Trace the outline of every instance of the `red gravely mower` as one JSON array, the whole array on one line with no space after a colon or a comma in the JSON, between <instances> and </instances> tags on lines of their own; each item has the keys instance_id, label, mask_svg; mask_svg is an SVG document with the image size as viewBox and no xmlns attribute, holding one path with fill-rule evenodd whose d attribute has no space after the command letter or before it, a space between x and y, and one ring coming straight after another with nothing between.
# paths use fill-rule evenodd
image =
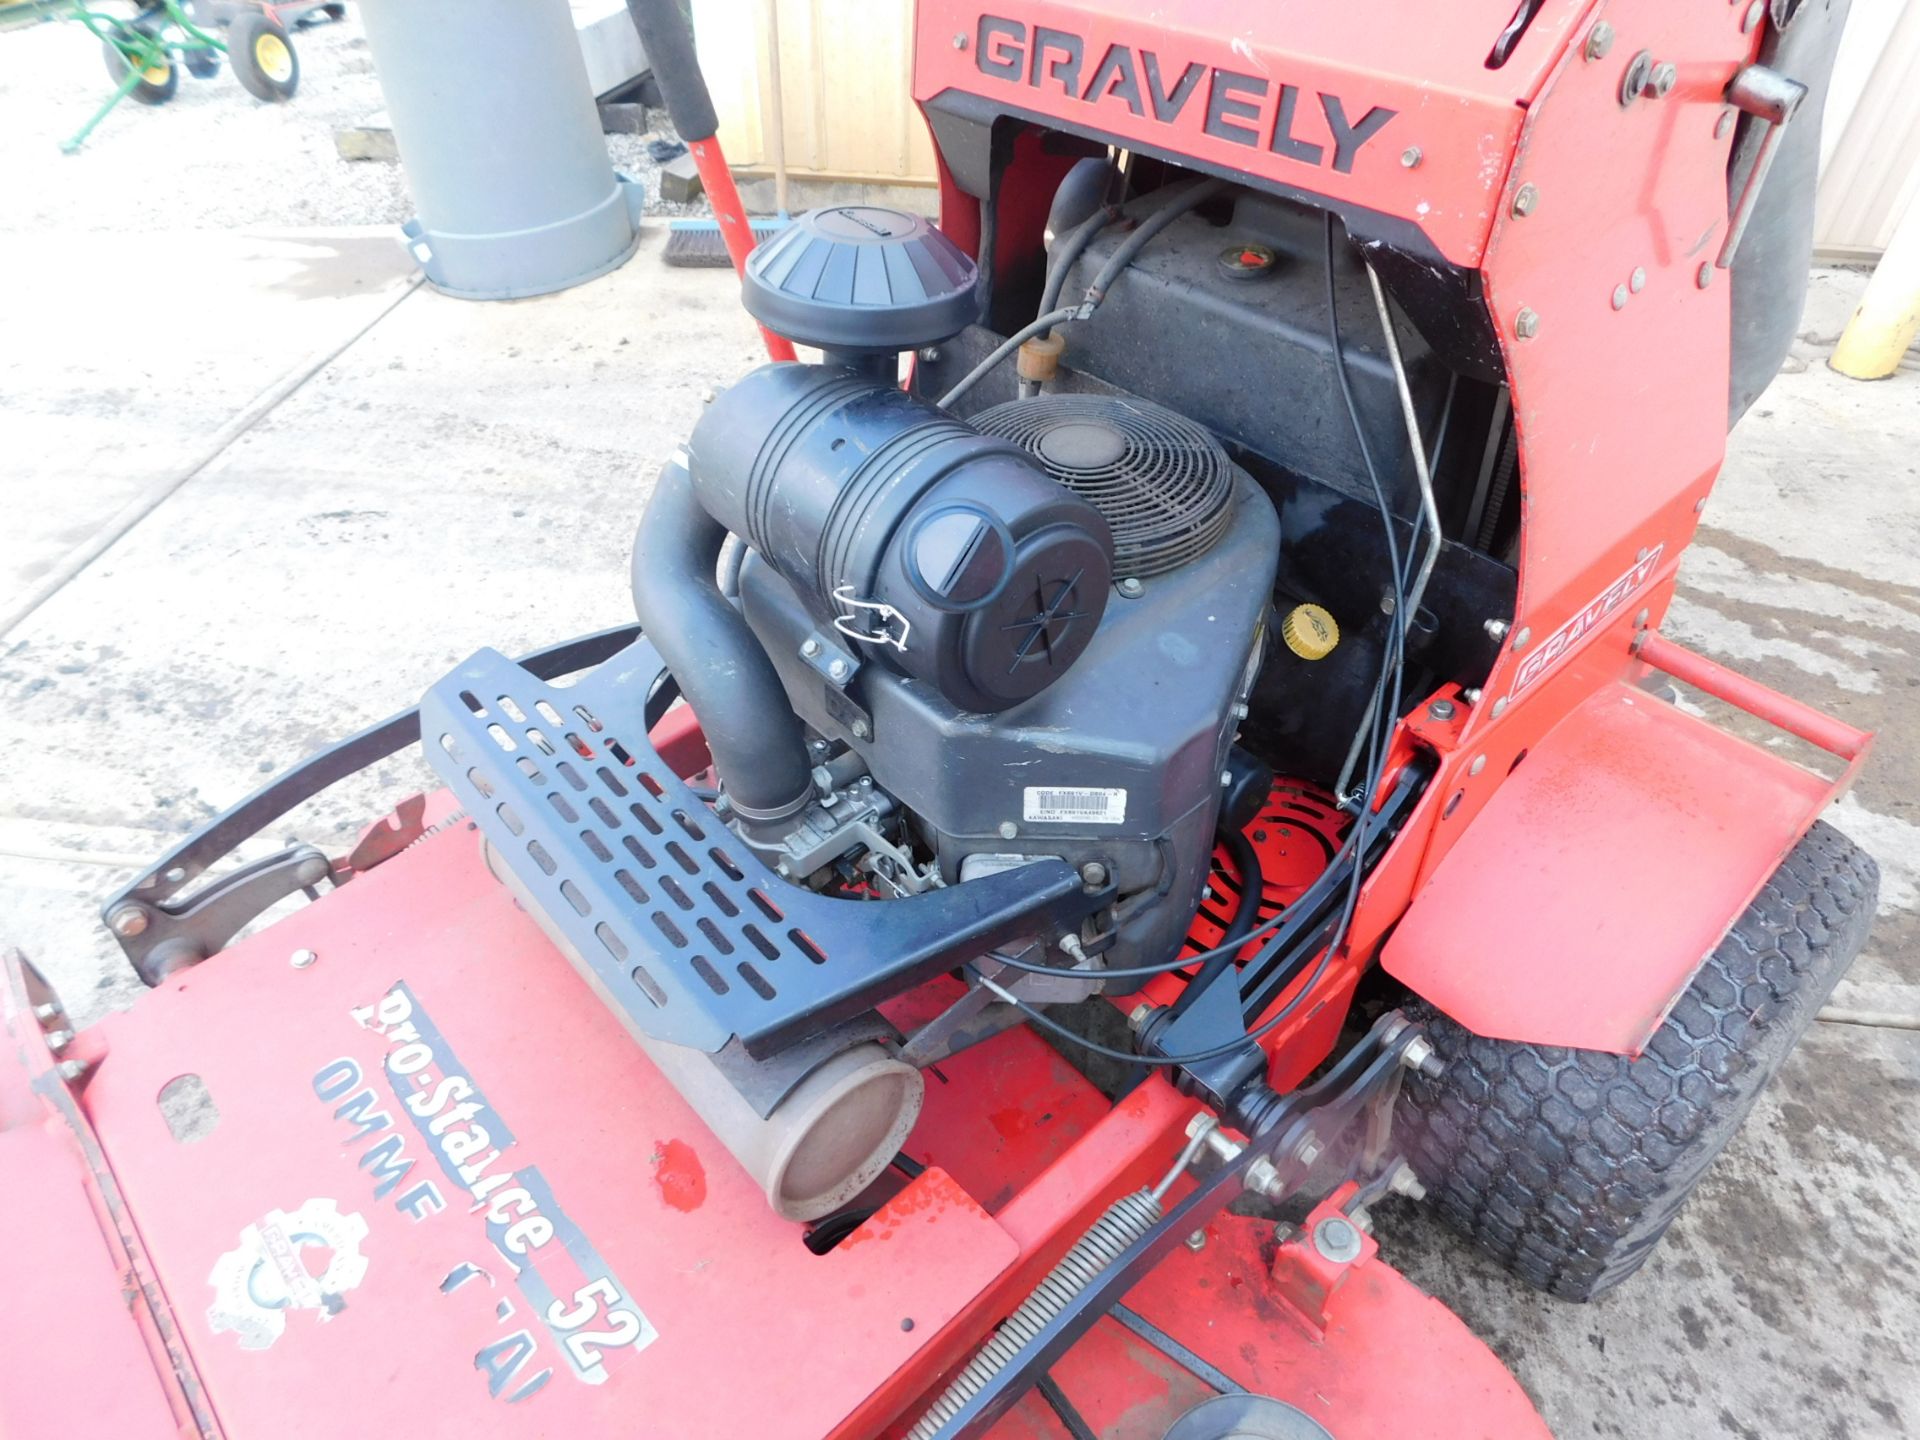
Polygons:
<instances>
[{"instance_id":1,"label":"red gravely mower","mask_svg":"<svg viewBox=\"0 0 1920 1440\"><path fill-rule=\"evenodd\" d=\"M1528 1284L1585 1301L1639 1267L1863 941L1878 881L1871 861L1816 818L1861 762L1871 737L1707 661L1660 633L1676 570L1737 419L1785 354L1806 273L1818 107L1845 5L1593 0L1264 7L1216 0L920 0L913 84L940 153L940 224L860 204L811 213L752 252L744 303L767 330L823 357L755 369L715 399L645 505L631 575L639 622L515 660L482 650L401 715L299 765L165 856L102 911L152 995L78 1035L32 968L8 962L0 1117L8 1252L0 1264L0 1430L9 1436L1170 1437L1526 1437L1547 1432L1518 1384L1461 1323L1390 1268L1369 1216L1389 1196L1421 1198ZM337 859L305 845L223 872L233 847L333 781L416 742L441 777ZM708 149L714 125L676 6L635 2L680 131ZM1723 729L1743 712L1797 738L1803 763ZM318 901L233 944L264 907L305 888Z\"/></svg>"}]
</instances>

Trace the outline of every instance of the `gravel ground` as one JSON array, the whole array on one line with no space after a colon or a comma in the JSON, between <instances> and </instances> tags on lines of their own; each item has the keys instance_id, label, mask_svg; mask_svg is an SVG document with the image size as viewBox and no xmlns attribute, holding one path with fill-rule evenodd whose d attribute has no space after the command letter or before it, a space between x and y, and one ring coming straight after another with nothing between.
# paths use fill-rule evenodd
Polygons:
<instances>
[{"instance_id":1,"label":"gravel ground","mask_svg":"<svg viewBox=\"0 0 1920 1440\"><path fill-rule=\"evenodd\" d=\"M111 91L99 43L78 23L50 22L0 32L0 112L7 116L6 140L0 146L0 231L239 228L399 224L414 213L404 170L393 162L341 160L333 143L336 128L361 122L385 107L372 57L355 11L341 23L318 22L294 32L302 78L292 101L276 106L254 100L226 68L208 82L183 74L176 97L159 108L123 100L75 155L62 154L59 143L77 131ZM646 152L648 138L673 138L664 113L655 111L656 134L606 136L615 168L646 182L650 214L707 213L705 205L681 206L660 202L657 167Z\"/></svg>"}]
</instances>

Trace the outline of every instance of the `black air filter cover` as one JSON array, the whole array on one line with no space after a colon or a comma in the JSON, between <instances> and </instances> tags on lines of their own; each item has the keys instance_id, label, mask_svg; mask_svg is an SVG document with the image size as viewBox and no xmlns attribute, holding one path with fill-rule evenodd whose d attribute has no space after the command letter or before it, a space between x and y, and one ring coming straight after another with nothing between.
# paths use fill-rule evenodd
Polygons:
<instances>
[{"instance_id":1,"label":"black air filter cover","mask_svg":"<svg viewBox=\"0 0 1920 1440\"><path fill-rule=\"evenodd\" d=\"M925 218L891 208L856 204L811 210L754 249L744 270L744 307L766 328L796 342L838 352L897 352L939 342L959 332L976 318L975 263Z\"/></svg>"},{"instance_id":2,"label":"black air filter cover","mask_svg":"<svg viewBox=\"0 0 1920 1440\"><path fill-rule=\"evenodd\" d=\"M1179 568L1209 551L1225 531L1231 516L1234 469L1222 446L1205 428L1170 410L1138 400L1106 396L1064 394L1004 403L973 417L971 423L983 433L1012 440L1034 455L1054 479L1091 503L1107 521L1115 539L1115 576L1145 578Z\"/></svg>"}]
</instances>

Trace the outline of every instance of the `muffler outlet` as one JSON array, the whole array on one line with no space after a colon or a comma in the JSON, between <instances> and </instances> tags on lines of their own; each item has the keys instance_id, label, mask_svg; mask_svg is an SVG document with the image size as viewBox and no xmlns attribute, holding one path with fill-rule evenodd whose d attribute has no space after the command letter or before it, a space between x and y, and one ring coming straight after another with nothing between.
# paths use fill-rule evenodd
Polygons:
<instances>
[{"instance_id":1,"label":"muffler outlet","mask_svg":"<svg viewBox=\"0 0 1920 1440\"><path fill-rule=\"evenodd\" d=\"M768 1075L778 1068L784 1093L764 1116L745 1098L737 1081L713 1056L689 1047L666 1043L628 1026L643 1051L762 1190L775 1213L790 1221L808 1221L827 1215L864 1190L887 1168L917 1121L925 1094L922 1074L875 1039L860 1040L818 1058L795 1079L790 1059L766 1063ZM571 943L547 917L490 844L482 843L488 870L511 892L554 946L584 973L590 973ZM728 1061L736 1067L755 1064L742 1058Z\"/></svg>"},{"instance_id":2,"label":"muffler outlet","mask_svg":"<svg viewBox=\"0 0 1920 1440\"><path fill-rule=\"evenodd\" d=\"M764 1117L759 1115L711 1057L702 1052L640 1036L641 1047L746 1171L759 1183L775 1213L793 1222L817 1219L841 1207L877 1179L899 1151L918 1118L925 1092L922 1074L874 1040L858 1044L819 1063Z\"/></svg>"}]
</instances>

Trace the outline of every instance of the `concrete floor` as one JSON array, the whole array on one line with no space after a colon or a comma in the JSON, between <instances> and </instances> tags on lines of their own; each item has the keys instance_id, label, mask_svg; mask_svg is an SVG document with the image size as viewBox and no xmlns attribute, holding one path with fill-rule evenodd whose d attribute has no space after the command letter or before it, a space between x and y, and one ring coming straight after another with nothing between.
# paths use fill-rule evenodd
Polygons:
<instances>
[{"instance_id":1,"label":"concrete floor","mask_svg":"<svg viewBox=\"0 0 1920 1440\"><path fill-rule=\"evenodd\" d=\"M92 916L127 862L149 857L299 755L414 701L425 684L482 643L510 651L625 619L627 550L652 471L691 428L705 392L756 361L756 338L724 273L663 268L655 230L628 267L588 287L515 305L466 305L417 288L388 231L142 236L144 259L193 282L198 301L135 333L92 278L115 264L117 237L0 235L0 272L39 280L0 291L0 475L8 518L0 539L0 616L44 596L0 643L0 932L39 961L85 1022L140 992ZM1920 1252L1919 1032L1819 1024L1641 1277L1598 1305L1569 1307L1524 1291L1407 1207L1382 1213L1386 1254L1465 1317L1516 1370L1560 1436L1897 1436L1920 1426ZM1670 629L1762 679L1882 733L1873 766L1834 818L1876 853L1885 874L1879 930L1838 999L1860 1009L1920 1011L1920 731L1904 708L1920 685L1920 372L1869 387L1840 380L1818 362L1851 307L1859 276L1818 276L1800 351L1735 437ZM283 832L335 842L426 774L403 756L286 821ZM151 507L123 538L62 584L63 565L102 525Z\"/></svg>"}]
</instances>

